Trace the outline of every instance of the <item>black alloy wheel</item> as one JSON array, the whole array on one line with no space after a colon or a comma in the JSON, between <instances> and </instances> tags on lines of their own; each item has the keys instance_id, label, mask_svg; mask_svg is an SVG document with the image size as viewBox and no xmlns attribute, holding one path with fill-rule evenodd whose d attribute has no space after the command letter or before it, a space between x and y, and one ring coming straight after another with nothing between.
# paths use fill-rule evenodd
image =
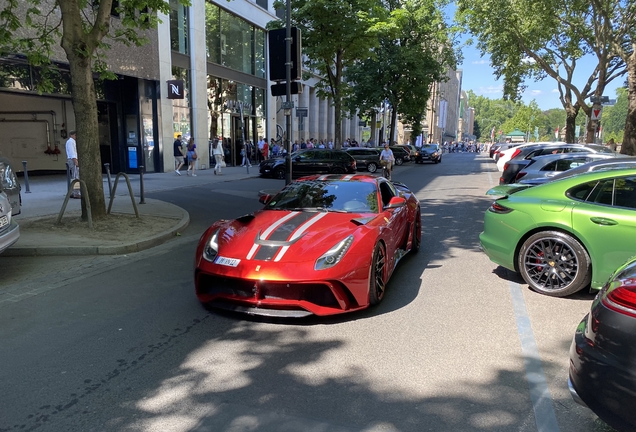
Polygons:
<instances>
[{"instance_id":1,"label":"black alloy wheel","mask_svg":"<svg viewBox=\"0 0 636 432\"><path fill-rule=\"evenodd\" d=\"M404 162L403 158L396 158L395 160L395 164L399 166L401 166Z\"/></svg>"},{"instance_id":2,"label":"black alloy wheel","mask_svg":"<svg viewBox=\"0 0 636 432\"><path fill-rule=\"evenodd\" d=\"M385 292L386 252L384 247L381 243L377 243L375 247L372 259L371 273L370 276L369 299L370 305L377 305L382 301Z\"/></svg>"},{"instance_id":3,"label":"black alloy wheel","mask_svg":"<svg viewBox=\"0 0 636 432\"><path fill-rule=\"evenodd\" d=\"M278 168L274 171L274 175L276 179L285 179L286 174L285 169L281 167L282 168Z\"/></svg>"},{"instance_id":4,"label":"black alloy wheel","mask_svg":"<svg viewBox=\"0 0 636 432\"><path fill-rule=\"evenodd\" d=\"M566 233L555 231L546 231L533 234L523 243L518 256L518 266L520 273L531 289L546 295L556 297L564 297L579 291L587 286L591 279L591 262L588 254L584 247L574 238Z\"/></svg>"},{"instance_id":5,"label":"black alloy wheel","mask_svg":"<svg viewBox=\"0 0 636 432\"><path fill-rule=\"evenodd\" d=\"M375 173L377 170L377 164L373 162L371 162L367 164L367 168L368 172L373 173Z\"/></svg>"}]
</instances>

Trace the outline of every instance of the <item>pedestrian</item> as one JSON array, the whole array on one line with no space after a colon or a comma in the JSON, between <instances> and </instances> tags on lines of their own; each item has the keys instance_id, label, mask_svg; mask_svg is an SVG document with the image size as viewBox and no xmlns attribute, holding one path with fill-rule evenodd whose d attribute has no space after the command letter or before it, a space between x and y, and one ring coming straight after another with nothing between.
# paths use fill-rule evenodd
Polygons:
<instances>
[{"instance_id":1,"label":"pedestrian","mask_svg":"<svg viewBox=\"0 0 636 432\"><path fill-rule=\"evenodd\" d=\"M186 148L186 152L189 164L187 171L187 175L190 175L190 170L192 176L196 176L195 172L196 160L198 156L196 150L196 145L194 142L194 138L190 137Z\"/></svg>"},{"instance_id":2,"label":"pedestrian","mask_svg":"<svg viewBox=\"0 0 636 432\"><path fill-rule=\"evenodd\" d=\"M251 151L250 142L246 141L241 152L241 154L243 157L241 166L245 166L252 167L251 163L250 158ZM264 148L263 157L267 158L267 145L265 142Z\"/></svg>"},{"instance_id":3,"label":"pedestrian","mask_svg":"<svg viewBox=\"0 0 636 432\"><path fill-rule=\"evenodd\" d=\"M221 169L223 166L224 156L224 152L222 143L216 138L213 143L213 153L216 163L214 169L214 175L221 175Z\"/></svg>"},{"instance_id":4,"label":"pedestrian","mask_svg":"<svg viewBox=\"0 0 636 432\"><path fill-rule=\"evenodd\" d=\"M268 159L270 157L269 153L270 145L266 142L264 142L262 152L264 159ZM274 142L276 141L272 140L272 146L276 143Z\"/></svg>"},{"instance_id":5,"label":"pedestrian","mask_svg":"<svg viewBox=\"0 0 636 432\"><path fill-rule=\"evenodd\" d=\"M175 173L180 176L181 174L179 170L184 164L184 156L181 137L183 135L178 134L173 144L174 149L175 167L176 165Z\"/></svg>"},{"instance_id":6,"label":"pedestrian","mask_svg":"<svg viewBox=\"0 0 636 432\"><path fill-rule=\"evenodd\" d=\"M380 155L380 161L381 165L385 168L388 180L391 180L392 169L395 159L392 151L389 146L389 144L385 142L384 145L384 149Z\"/></svg>"},{"instance_id":7,"label":"pedestrian","mask_svg":"<svg viewBox=\"0 0 636 432\"><path fill-rule=\"evenodd\" d=\"M266 141L267 143L267 138L263 139L263 137L259 137L259 141L257 143L257 161L260 162L263 160L264 160L262 150L263 152L263 148Z\"/></svg>"},{"instance_id":8,"label":"pedestrian","mask_svg":"<svg viewBox=\"0 0 636 432\"><path fill-rule=\"evenodd\" d=\"M76 142L76 131L72 130L69 134L69 138L66 143L67 162L67 166L70 173L71 180L79 179L79 169L77 149ZM74 187L70 197L78 199L82 197L79 190Z\"/></svg>"}]
</instances>

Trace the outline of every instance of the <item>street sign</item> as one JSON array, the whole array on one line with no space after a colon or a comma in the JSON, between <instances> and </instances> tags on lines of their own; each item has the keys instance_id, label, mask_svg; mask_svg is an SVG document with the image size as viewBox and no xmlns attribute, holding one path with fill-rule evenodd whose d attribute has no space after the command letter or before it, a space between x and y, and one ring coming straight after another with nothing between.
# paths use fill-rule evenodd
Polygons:
<instances>
[{"instance_id":1,"label":"street sign","mask_svg":"<svg viewBox=\"0 0 636 432\"><path fill-rule=\"evenodd\" d=\"M591 120L600 120L601 116L602 109L600 108L593 108L592 111Z\"/></svg>"},{"instance_id":2,"label":"street sign","mask_svg":"<svg viewBox=\"0 0 636 432\"><path fill-rule=\"evenodd\" d=\"M308 115L308 108L303 108L299 107L297 108L296 109L296 117L307 117Z\"/></svg>"},{"instance_id":3,"label":"street sign","mask_svg":"<svg viewBox=\"0 0 636 432\"><path fill-rule=\"evenodd\" d=\"M576 125L575 130L575 136L576 138L580 137L580 131L581 127L580 125Z\"/></svg>"},{"instance_id":4,"label":"street sign","mask_svg":"<svg viewBox=\"0 0 636 432\"><path fill-rule=\"evenodd\" d=\"M616 104L616 99L609 99L608 101L603 103L602 105L607 106L612 106Z\"/></svg>"},{"instance_id":5,"label":"street sign","mask_svg":"<svg viewBox=\"0 0 636 432\"><path fill-rule=\"evenodd\" d=\"M535 127L534 131L534 135L535 139L539 140L539 128L537 127Z\"/></svg>"},{"instance_id":6,"label":"street sign","mask_svg":"<svg viewBox=\"0 0 636 432\"><path fill-rule=\"evenodd\" d=\"M367 124L366 121L359 121L359 126L362 127L366 127Z\"/></svg>"},{"instance_id":7,"label":"street sign","mask_svg":"<svg viewBox=\"0 0 636 432\"><path fill-rule=\"evenodd\" d=\"M609 102L609 97L607 96L596 97L594 96L590 96L590 102L595 103L605 103Z\"/></svg>"}]
</instances>

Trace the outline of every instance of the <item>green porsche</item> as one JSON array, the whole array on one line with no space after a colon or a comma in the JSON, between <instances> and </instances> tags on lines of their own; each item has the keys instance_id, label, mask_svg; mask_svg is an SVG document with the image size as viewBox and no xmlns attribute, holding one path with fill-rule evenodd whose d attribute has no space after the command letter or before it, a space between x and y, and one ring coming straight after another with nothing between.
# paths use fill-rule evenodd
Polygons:
<instances>
[{"instance_id":1,"label":"green porsche","mask_svg":"<svg viewBox=\"0 0 636 432\"><path fill-rule=\"evenodd\" d=\"M629 258L636 255L636 168L597 171L546 183L535 187L517 184L501 185L489 190L487 194L499 196L485 213L484 230L480 235L481 247L493 262L521 274L523 278L533 290L547 295L561 297L569 295L587 287L596 290L600 289L615 269Z\"/></svg>"}]
</instances>

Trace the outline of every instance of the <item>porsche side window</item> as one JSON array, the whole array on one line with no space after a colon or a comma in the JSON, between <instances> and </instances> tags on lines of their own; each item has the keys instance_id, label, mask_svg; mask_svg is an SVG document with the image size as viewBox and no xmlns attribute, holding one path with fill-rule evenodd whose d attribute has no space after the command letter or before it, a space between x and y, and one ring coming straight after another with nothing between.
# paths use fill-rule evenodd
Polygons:
<instances>
[{"instance_id":1,"label":"porsche side window","mask_svg":"<svg viewBox=\"0 0 636 432\"><path fill-rule=\"evenodd\" d=\"M632 209L636 209L636 177L631 177L627 178L617 178L615 181L615 200L614 205L619 207L623 207Z\"/></svg>"},{"instance_id":2,"label":"porsche side window","mask_svg":"<svg viewBox=\"0 0 636 432\"><path fill-rule=\"evenodd\" d=\"M597 180L592 182L584 183L576 186L570 189L566 194L568 196L573 199L584 201L586 201L591 192L596 188L594 187L598 184Z\"/></svg>"},{"instance_id":3,"label":"porsche side window","mask_svg":"<svg viewBox=\"0 0 636 432\"><path fill-rule=\"evenodd\" d=\"M587 201L599 204L612 205L613 201L614 181L613 179L608 179L606 180L600 181L588 198Z\"/></svg>"}]
</instances>

